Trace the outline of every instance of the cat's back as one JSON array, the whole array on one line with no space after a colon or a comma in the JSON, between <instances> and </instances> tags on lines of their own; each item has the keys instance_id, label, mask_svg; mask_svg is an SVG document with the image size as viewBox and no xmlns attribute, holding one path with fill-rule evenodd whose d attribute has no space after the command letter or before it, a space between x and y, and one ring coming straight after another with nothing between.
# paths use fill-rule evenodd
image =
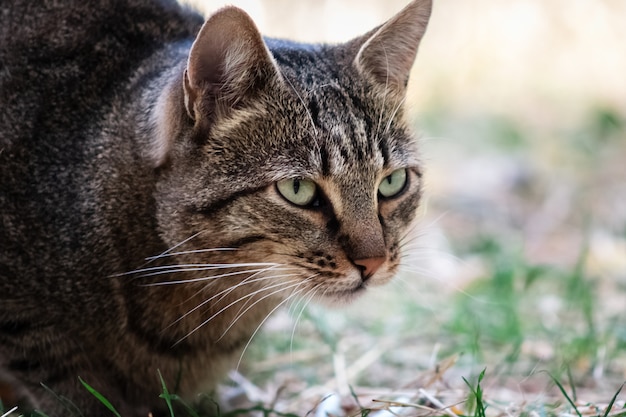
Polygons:
<instances>
[{"instance_id":1,"label":"cat's back","mask_svg":"<svg viewBox=\"0 0 626 417\"><path fill-rule=\"evenodd\" d=\"M0 5L0 142L0 289L18 275L23 265L38 265L42 268L53 268L55 264L66 265L72 253L76 253L78 243L90 250L87 239L94 231L94 224L103 224L104 199L94 194L104 192L102 185L106 175L115 172L110 159L98 162L104 148L103 134L115 129L124 120L107 116L132 76L138 73L147 58L168 44L193 37L203 22L202 16L180 7L175 1L163 0L100 0L93 2L78 0L1 0ZM122 153L131 145L120 143L106 151ZM122 204L132 204L115 198L117 205L109 210L119 210ZM119 141L132 141L131 137L117 135ZM106 238L99 234L92 239L102 241Z\"/></svg>"},{"instance_id":2,"label":"cat's back","mask_svg":"<svg viewBox=\"0 0 626 417\"><path fill-rule=\"evenodd\" d=\"M183 9L174 1L130 0L126 1L104 0L89 2L78 0L49 0L38 2L23 0L11 0L0 3L0 106L3 110L0 116L0 143L5 150L18 142L57 138L57 132L72 132L88 124L90 118L94 118L128 76L136 69L140 62L165 43L192 37L202 24L202 17Z\"/></svg>"}]
</instances>

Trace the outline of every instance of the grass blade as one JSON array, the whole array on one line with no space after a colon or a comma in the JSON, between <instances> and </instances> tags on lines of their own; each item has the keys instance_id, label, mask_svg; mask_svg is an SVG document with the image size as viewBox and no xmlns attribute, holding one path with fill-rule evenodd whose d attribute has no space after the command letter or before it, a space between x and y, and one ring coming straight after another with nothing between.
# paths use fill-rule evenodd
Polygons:
<instances>
[{"instance_id":1,"label":"grass blade","mask_svg":"<svg viewBox=\"0 0 626 417\"><path fill-rule=\"evenodd\" d=\"M606 409L602 417L608 417L609 414L617 398L617 397L623 388L625 383L623 383L619 388L611 400Z\"/></svg>"},{"instance_id":2,"label":"grass blade","mask_svg":"<svg viewBox=\"0 0 626 417\"><path fill-rule=\"evenodd\" d=\"M360 411L361 411L361 417L366 417L370 414L371 410L364 408L361 404L359 400L358 396L354 390L353 386L351 385L349 386L351 395Z\"/></svg>"},{"instance_id":3,"label":"grass blade","mask_svg":"<svg viewBox=\"0 0 626 417\"><path fill-rule=\"evenodd\" d=\"M84 415L78 407L70 400L68 398L58 394L52 389L42 382L40 385L50 394L72 415L76 415L82 417L84 417ZM35 411L35 413L42 416L47 416L40 411Z\"/></svg>"},{"instance_id":4,"label":"grass blade","mask_svg":"<svg viewBox=\"0 0 626 417\"><path fill-rule=\"evenodd\" d=\"M163 392L158 396L165 400L167 405L170 412L170 416L174 417L174 413L173 404L175 402L183 406L187 412L191 417L199 417L199 415L193 408L183 401L181 397L176 394L170 393L159 370L158 373L161 383ZM220 415L218 407L217 411L217 415Z\"/></svg>"},{"instance_id":5,"label":"grass blade","mask_svg":"<svg viewBox=\"0 0 626 417\"><path fill-rule=\"evenodd\" d=\"M547 372L550 377L557 386L561 392L565 397L569 403L574 409L578 417L582 417L582 415L576 406L574 402L567 393L562 385L551 373Z\"/></svg>"},{"instance_id":6,"label":"grass blade","mask_svg":"<svg viewBox=\"0 0 626 417\"><path fill-rule=\"evenodd\" d=\"M476 387L473 387L463 376L462 378L466 384L469 388L475 404L476 409L473 417L486 417L486 410L487 406L484 402L483 395L483 391L481 385L480 385L483 379L485 374L486 368L479 374L477 382Z\"/></svg>"},{"instance_id":7,"label":"grass blade","mask_svg":"<svg viewBox=\"0 0 626 417\"><path fill-rule=\"evenodd\" d=\"M567 372L568 381L570 385L572 392L572 399L574 402L578 400L577 399L576 389L572 375L570 366L567 366L566 370Z\"/></svg>"},{"instance_id":8,"label":"grass blade","mask_svg":"<svg viewBox=\"0 0 626 417\"><path fill-rule=\"evenodd\" d=\"M172 396L169 392L166 385L161 373L160 370L157 370L161 383L162 387L162 394L159 395L160 398L164 399L167 405L170 412L170 417L174 417L174 413L173 409L172 402L173 397Z\"/></svg>"},{"instance_id":9,"label":"grass blade","mask_svg":"<svg viewBox=\"0 0 626 417\"><path fill-rule=\"evenodd\" d=\"M121 417L121 416L110 402L101 394L87 383L80 377L78 379L84 387L106 407L117 417Z\"/></svg>"}]
</instances>

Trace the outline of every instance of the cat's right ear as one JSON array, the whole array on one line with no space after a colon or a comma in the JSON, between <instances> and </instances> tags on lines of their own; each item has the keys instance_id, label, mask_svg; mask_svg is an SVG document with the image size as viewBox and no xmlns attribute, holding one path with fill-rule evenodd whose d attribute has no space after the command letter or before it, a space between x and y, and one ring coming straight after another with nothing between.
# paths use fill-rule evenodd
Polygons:
<instances>
[{"instance_id":1,"label":"cat's right ear","mask_svg":"<svg viewBox=\"0 0 626 417\"><path fill-rule=\"evenodd\" d=\"M196 124L209 123L215 118L227 113L248 97L253 96L268 84L281 79L280 73L268 48L252 19L241 9L231 6L218 10L205 22L192 45L183 82L185 107L188 115Z\"/></svg>"}]
</instances>

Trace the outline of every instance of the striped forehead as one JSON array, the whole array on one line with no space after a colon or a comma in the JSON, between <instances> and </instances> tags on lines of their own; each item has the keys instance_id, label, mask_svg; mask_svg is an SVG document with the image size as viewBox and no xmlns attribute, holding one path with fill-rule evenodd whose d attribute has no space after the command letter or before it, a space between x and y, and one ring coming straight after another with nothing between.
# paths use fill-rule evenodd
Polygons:
<instances>
[{"instance_id":1,"label":"striped forehead","mask_svg":"<svg viewBox=\"0 0 626 417\"><path fill-rule=\"evenodd\" d=\"M354 170L381 171L385 165L385 158L381 149L376 144L374 139L369 137L365 122L360 120L356 120L353 126L342 124L337 124L332 126L324 143L326 158L326 169L330 175L337 175L344 174L348 171Z\"/></svg>"},{"instance_id":2,"label":"striped forehead","mask_svg":"<svg viewBox=\"0 0 626 417\"><path fill-rule=\"evenodd\" d=\"M318 96L313 99L310 107L315 110L309 113L315 127L313 134L318 137L314 154L315 165L323 175L335 175L344 174L349 171L366 171L377 173L387 170L411 165L412 155L412 146L410 138L404 134L404 129L396 130L396 125L391 128L392 122L384 118L393 113L379 111L376 118L376 111L356 107L353 101L344 99L348 94L343 95L343 100L336 100L339 98L335 88L335 94ZM317 107L325 104L324 108Z\"/></svg>"},{"instance_id":3,"label":"striped forehead","mask_svg":"<svg viewBox=\"0 0 626 417\"><path fill-rule=\"evenodd\" d=\"M273 51L295 102L295 107L305 111L297 111L301 126L305 126L311 138L310 145L309 169L323 176L343 174L356 171L367 171L377 175L382 171L410 165L413 153L412 144L401 125L398 130L396 116L399 109L398 104L379 96L371 91L371 87L357 74L335 62L332 53L322 53L323 49L313 48L278 49Z\"/></svg>"}]
</instances>

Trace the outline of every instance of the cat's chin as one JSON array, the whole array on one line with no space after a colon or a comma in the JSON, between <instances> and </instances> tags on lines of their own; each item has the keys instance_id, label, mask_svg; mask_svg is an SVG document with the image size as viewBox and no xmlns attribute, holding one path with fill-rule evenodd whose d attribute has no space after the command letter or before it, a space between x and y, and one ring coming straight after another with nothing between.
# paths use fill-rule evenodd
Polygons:
<instances>
[{"instance_id":1,"label":"cat's chin","mask_svg":"<svg viewBox=\"0 0 626 417\"><path fill-rule=\"evenodd\" d=\"M353 302L359 298L366 293L368 286L364 284L361 284L352 289L330 292L326 292L324 295L317 298L317 302L326 306L331 307L340 307L344 306Z\"/></svg>"}]
</instances>

